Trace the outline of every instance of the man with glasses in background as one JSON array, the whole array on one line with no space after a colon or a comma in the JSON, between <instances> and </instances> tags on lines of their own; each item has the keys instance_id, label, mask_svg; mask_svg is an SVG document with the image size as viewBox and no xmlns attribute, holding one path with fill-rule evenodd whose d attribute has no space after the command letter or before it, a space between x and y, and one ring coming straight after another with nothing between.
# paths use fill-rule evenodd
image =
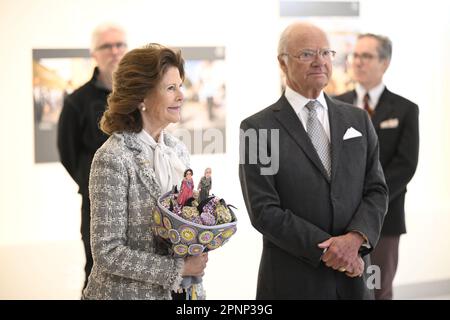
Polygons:
<instances>
[{"instance_id":1,"label":"man with glasses in background","mask_svg":"<svg viewBox=\"0 0 450 320\"><path fill-rule=\"evenodd\" d=\"M350 62L356 86L355 90L346 93L335 98L364 109L368 112L379 138L380 150L380 158L389 190L389 205L378 244L371 254L371 263L380 267L381 275L381 288L375 290L375 299L393 299L392 283L397 269L399 244L400 235L406 233L404 204L407 185L414 175L418 163L419 141L418 106L412 102L388 90L383 82L383 76L390 64L392 53L392 43L387 37L373 34L363 34L358 37Z\"/></svg>"},{"instance_id":2,"label":"man with glasses in background","mask_svg":"<svg viewBox=\"0 0 450 320\"><path fill-rule=\"evenodd\" d=\"M281 33L278 50L279 64L286 77L286 90L276 103L241 122L241 162L239 170L242 191L252 225L263 235L263 249L258 276L257 299L373 299L373 291L368 283L371 274L364 272L369 261L367 255L377 243L387 206L387 189L378 156L378 140L374 129L366 112L328 97L323 91L332 75L332 62L335 52L329 48L329 42L325 33L316 26L306 23L293 23ZM279 169L272 172L263 171L267 162L263 156L271 153L271 158L278 157ZM271 136L278 132L278 140L264 141L264 136ZM246 142L253 133L259 136L253 144ZM265 145L269 150L260 150Z\"/></svg>"},{"instance_id":3,"label":"man with glasses in background","mask_svg":"<svg viewBox=\"0 0 450 320\"><path fill-rule=\"evenodd\" d=\"M57 143L61 162L79 187L78 192L82 195L81 222L81 233L86 257L84 290L93 264L90 242L90 207L88 185L91 162L96 151L109 137L99 129L99 122L107 104L107 98L112 89L112 75L118 66L120 60L127 51L126 33L120 26L112 24L102 24L95 29L92 35L90 52L97 64L92 77L89 81L65 98L63 108L59 119Z\"/></svg>"}]
</instances>

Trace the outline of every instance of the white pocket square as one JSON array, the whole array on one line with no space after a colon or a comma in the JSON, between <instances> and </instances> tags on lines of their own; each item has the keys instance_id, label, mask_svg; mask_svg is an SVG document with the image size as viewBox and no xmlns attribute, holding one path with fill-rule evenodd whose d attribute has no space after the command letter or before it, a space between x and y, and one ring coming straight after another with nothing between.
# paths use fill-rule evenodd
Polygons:
<instances>
[{"instance_id":1,"label":"white pocket square","mask_svg":"<svg viewBox=\"0 0 450 320\"><path fill-rule=\"evenodd\" d=\"M351 139L352 138L361 137L362 135L361 133L352 127L349 127L343 137L343 140Z\"/></svg>"},{"instance_id":2,"label":"white pocket square","mask_svg":"<svg viewBox=\"0 0 450 320\"><path fill-rule=\"evenodd\" d=\"M397 128L399 124L399 122L398 118L392 118L381 122L380 125L380 129L388 129Z\"/></svg>"}]
</instances>

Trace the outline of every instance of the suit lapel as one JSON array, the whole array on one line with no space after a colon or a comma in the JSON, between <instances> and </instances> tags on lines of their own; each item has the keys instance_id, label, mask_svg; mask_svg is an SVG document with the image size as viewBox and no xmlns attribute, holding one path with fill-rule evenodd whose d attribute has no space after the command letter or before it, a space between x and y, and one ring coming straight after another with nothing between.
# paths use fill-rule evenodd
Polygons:
<instances>
[{"instance_id":1,"label":"suit lapel","mask_svg":"<svg viewBox=\"0 0 450 320\"><path fill-rule=\"evenodd\" d=\"M339 165L339 158L343 143L343 137L347 129L346 122L343 116L338 104L334 100L330 99L326 94L325 97L328 107L329 121L330 125L331 151L331 158L332 162L331 169L331 178L332 182L335 175Z\"/></svg>"},{"instance_id":2,"label":"suit lapel","mask_svg":"<svg viewBox=\"0 0 450 320\"><path fill-rule=\"evenodd\" d=\"M150 157L145 151L142 144L138 139L140 139L133 133L123 133L125 145L133 152L135 163L135 168L138 176L144 185L148 190L152 196L156 199L161 195L161 191L156 179L156 177L152 165L153 159L150 159Z\"/></svg>"},{"instance_id":3,"label":"suit lapel","mask_svg":"<svg viewBox=\"0 0 450 320\"><path fill-rule=\"evenodd\" d=\"M309 137L300 120L287 100L284 95L283 95L277 103L273 109L275 117L280 124L285 128L287 132L306 155L316 167L320 170L324 177L328 180L327 174L317 153Z\"/></svg>"},{"instance_id":4,"label":"suit lapel","mask_svg":"<svg viewBox=\"0 0 450 320\"><path fill-rule=\"evenodd\" d=\"M380 123L387 118L391 112L392 108L392 104L390 102L390 92L385 88L381 96L375 109L375 112L372 118L372 122L376 130L377 129L378 130Z\"/></svg>"}]
</instances>

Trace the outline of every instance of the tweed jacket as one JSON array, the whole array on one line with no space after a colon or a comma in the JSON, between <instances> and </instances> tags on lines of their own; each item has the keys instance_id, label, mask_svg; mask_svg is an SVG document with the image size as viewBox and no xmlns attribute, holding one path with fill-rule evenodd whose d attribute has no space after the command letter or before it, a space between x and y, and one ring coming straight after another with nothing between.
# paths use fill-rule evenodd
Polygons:
<instances>
[{"instance_id":1,"label":"tweed jacket","mask_svg":"<svg viewBox=\"0 0 450 320\"><path fill-rule=\"evenodd\" d=\"M184 264L183 259L176 259L169 255L167 247L154 237L151 230L152 212L156 205L156 200L162 193L156 181L152 157L136 133L114 133L95 154L90 172L89 189L91 204L91 242L94 264L87 286L83 293L83 299L171 299L170 291L178 289L182 280L181 274ZM189 163L189 156L186 146L168 133L164 133L164 143L174 150L182 162L188 167ZM199 290L199 298L205 298L202 286Z\"/></svg>"}]
</instances>

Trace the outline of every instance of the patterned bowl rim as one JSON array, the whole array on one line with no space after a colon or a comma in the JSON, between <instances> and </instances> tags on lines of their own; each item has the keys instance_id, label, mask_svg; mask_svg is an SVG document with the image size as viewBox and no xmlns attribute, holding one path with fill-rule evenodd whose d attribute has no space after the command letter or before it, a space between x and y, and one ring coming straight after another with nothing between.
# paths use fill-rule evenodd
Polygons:
<instances>
[{"instance_id":1,"label":"patterned bowl rim","mask_svg":"<svg viewBox=\"0 0 450 320\"><path fill-rule=\"evenodd\" d=\"M159 209L161 210L166 214L177 220L182 222L196 227L202 229L209 230L213 230L227 228L231 227L236 226L237 222L237 218L233 211L229 209L234 218L234 221L229 223L222 224L210 226L205 225L196 223L185 219L184 218L173 213L169 210L164 207L161 203L161 200L165 198L171 194L173 192L169 191L158 198L157 203Z\"/></svg>"}]
</instances>

